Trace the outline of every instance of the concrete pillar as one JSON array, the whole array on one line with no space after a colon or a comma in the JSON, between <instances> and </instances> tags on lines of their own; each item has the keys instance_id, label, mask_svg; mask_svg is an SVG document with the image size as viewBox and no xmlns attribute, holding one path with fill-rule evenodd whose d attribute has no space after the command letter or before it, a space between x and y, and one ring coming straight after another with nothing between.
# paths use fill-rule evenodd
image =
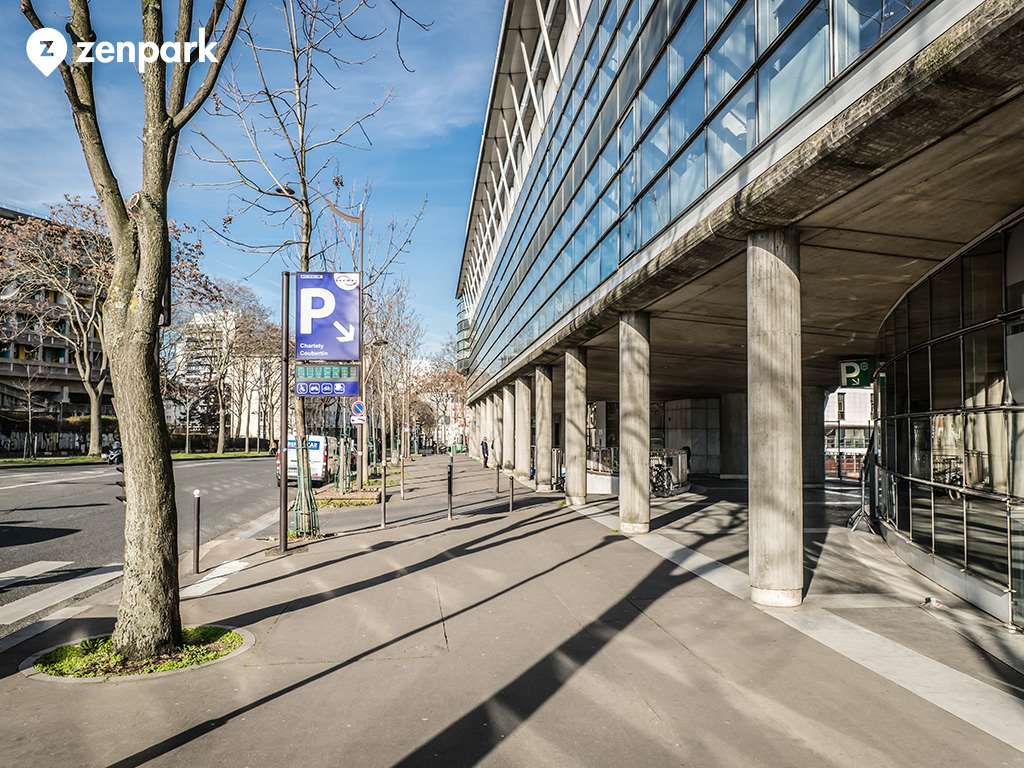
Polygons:
<instances>
[{"instance_id":1,"label":"concrete pillar","mask_svg":"<svg viewBox=\"0 0 1024 768\"><path fill-rule=\"evenodd\" d=\"M647 533L650 527L650 319L646 312L623 312L619 318L619 495L620 529L625 534Z\"/></svg>"},{"instance_id":2,"label":"concrete pillar","mask_svg":"<svg viewBox=\"0 0 1024 768\"><path fill-rule=\"evenodd\" d=\"M491 395L491 406L494 422L494 432L492 450L493 461L496 467L502 467L504 455L504 433L505 429L503 400L502 391L499 390Z\"/></svg>"},{"instance_id":3,"label":"concrete pillar","mask_svg":"<svg viewBox=\"0 0 1024 768\"><path fill-rule=\"evenodd\" d=\"M583 347L566 350L565 357L565 385L564 444L565 492L568 505L581 505L586 503L587 489L586 466L587 388L587 372L586 351Z\"/></svg>"},{"instance_id":4,"label":"concrete pillar","mask_svg":"<svg viewBox=\"0 0 1024 768\"><path fill-rule=\"evenodd\" d=\"M801 419L801 330L799 236L795 228L751 233L748 238L746 283L747 294L749 533L749 573L752 601L767 606L797 606L802 600L803 575L802 568L803 537Z\"/></svg>"},{"instance_id":5,"label":"concrete pillar","mask_svg":"<svg viewBox=\"0 0 1024 768\"><path fill-rule=\"evenodd\" d=\"M747 479L748 473L747 394L742 393L725 393L721 394L720 425L720 478L725 479Z\"/></svg>"},{"instance_id":6,"label":"concrete pillar","mask_svg":"<svg viewBox=\"0 0 1024 768\"><path fill-rule=\"evenodd\" d=\"M551 459L552 445L552 372L550 366L540 365L535 367L534 378L535 424L535 448L536 482L538 491L552 491L552 463Z\"/></svg>"},{"instance_id":7,"label":"concrete pillar","mask_svg":"<svg viewBox=\"0 0 1024 768\"><path fill-rule=\"evenodd\" d=\"M803 386L802 391L802 412L803 484L823 488L825 480L824 454L825 450L825 423L824 416L826 396L825 388L820 386Z\"/></svg>"},{"instance_id":8,"label":"concrete pillar","mask_svg":"<svg viewBox=\"0 0 1024 768\"><path fill-rule=\"evenodd\" d=\"M531 459L531 411L532 397L527 379L519 376L515 381L515 466L514 470L516 478L524 483L530 481Z\"/></svg>"},{"instance_id":9,"label":"concrete pillar","mask_svg":"<svg viewBox=\"0 0 1024 768\"><path fill-rule=\"evenodd\" d=\"M502 467L511 470L515 468L515 397L513 386L507 385L502 388L502 418L503 426Z\"/></svg>"}]
</instances>

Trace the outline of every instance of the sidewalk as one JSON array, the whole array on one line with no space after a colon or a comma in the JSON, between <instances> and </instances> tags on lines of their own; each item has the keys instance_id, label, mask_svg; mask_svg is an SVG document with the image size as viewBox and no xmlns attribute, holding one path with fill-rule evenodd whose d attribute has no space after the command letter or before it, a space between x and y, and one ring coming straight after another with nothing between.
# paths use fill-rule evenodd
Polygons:
<instances>
[{"instance_id":1,"label":"sidewalk","mask_svg":"<svg viewBox=\"0 0 1024 768\"><path fill-rule=\"evenodd\" d=\"M360 521L332 512L339 535L281 558L251 540L226 540L204 551L204 568L231 562L182 592L186 623L221 623L245 627L257 637L252 650L211 667L140 682L69 684L32 680L17 672L18 662L42 648L111 629L116 589L89 599L91 608L0 656L0 745L8 765L317 766L462 765L537 766L1024 766L1024 678L967 640L950 623L916 607L913 576L879 544L863 534L842 534L828 523L842 511L822 513L822 547L810 549L814 572L806 607L793 611L762 611L743 599L745 545L743 488L696 486L687 495L658 502L658 531L631 541L615 532L614 500L600 500L580 510L565 508L559 496L517 492L514 512L508 512L507 478L495 500L494 475L464 456L456 459L457 518L446 520L445 457L417 460L405 503L393 496L388 510L400 522L385 530L360 530ZM855 564L869 555L878 570L866 575ZM862 575L870 588L856 589Z\"/></svg>"}]
</instances>

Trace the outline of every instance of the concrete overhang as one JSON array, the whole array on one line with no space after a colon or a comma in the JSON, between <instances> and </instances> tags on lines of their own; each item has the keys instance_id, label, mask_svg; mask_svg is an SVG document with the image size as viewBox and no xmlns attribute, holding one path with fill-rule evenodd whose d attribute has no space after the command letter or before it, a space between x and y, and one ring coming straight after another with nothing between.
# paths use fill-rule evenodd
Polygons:
<instances>
[{"instance_id":1,"label":"concrete overhang","mask_svg":"<svg viewBox=\"0 0 1024 768\"><path fill-rule=\"evenodd\" d=\"M652 396L655 400L744 389L746 385L745 246L749 231L793 225L800 227L805 383L836 386L839 359L874 354L876 332L887 311L914 282L964 245L1024 205L1024 1L988 0L979 3L935 2L904 33L916 33L913 40L892 39L888 46L919 46L899 65L882 72L889 50L882 47L835 83L779 134L771 138L657 240L626 263L567 320L541 338L494 377L471 382L471 400L535 363L558 363L566 348L583 345L590 349L588 396L592 399L617 399L617 318L620 311L642 309L652 312ZM873 72L877 82L811 132L793 133L843 100L843 89ZM927 38L927 25L946 22L944 30Z\"/></svg>"}]
</instances>

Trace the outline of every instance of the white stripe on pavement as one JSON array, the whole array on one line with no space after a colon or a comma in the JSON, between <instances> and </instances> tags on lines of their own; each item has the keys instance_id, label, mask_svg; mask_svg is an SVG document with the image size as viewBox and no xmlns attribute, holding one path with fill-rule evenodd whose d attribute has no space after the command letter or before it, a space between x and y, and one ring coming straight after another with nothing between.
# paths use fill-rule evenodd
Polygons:
<instances>
[{"instance_id":1,"label":"white stripe on pavement","mask_svg":"<svg viewBox=\"0 0 1024 768\"><path fill-rule=\"evenodd\" d=\"M72 564L72 561L36 561L36 562L0 573L0 589L5 588L11 585L48 572Z\"/></svg>"},{"instance_id":2,"label":"white stripe on pavement","mask_svg":"<svg viewBox=\"0 0 1024 768\"><path fill-rule=\"evenodd\" d=\"M211 570L198 581L180 590L179 594L180 598L191 598L205 594L227 581L227 576L245 569L248 565L247 561L233 560L224 563Z\"/></svg>"},{"instance_id":3,"label":"white stripe on pavement","mask_svg":"<svg viewBox=\"0 0 1024 768\"><path fill-rule=\"evenodd\" d=\"M5 651L60 624L64 621L80 614L92 607L87 605L74 605L60 609L33 623L7 636L0 639L0 653Z\"/></svg>"},{"instance_id":4,"label":"white stripe on pavement","mask_svg":"<svg viewBox=\"0 0 1024 768\"><path fill-rule=\"evenodd\" d=\"M210 591L226 581L226 578L222 577L221 578L205 579L195 583L179 591L180 598L188 598L200 596Z\"/></svg>"},{"instance_id":5,"label":"white stripe on pavement","mask_svg":"<svg viewBox=\"0 0 1024 768\"><path fill-rule=\"evenodd\" d=\"M122 576L122 564L109 564L102 567L14 601L0 607L0 624L12 624L44 610L56 604Z\"/></svg>"},{"instance_id":6,"label":"white stripe on pavement","mask_svg":"<svg viewBox=\"0 0 1024 768\"><path fill-rule=\"evenodd\" d=\"M82 473L81 474L64 476L57 478L46 480L26 482L7 486L0 486L0 491L12 490L25 487L63 483L71 481L92 478L99 478L112 476L117 473L105 470L96 472Z\"/></svg>"}]
</instances>

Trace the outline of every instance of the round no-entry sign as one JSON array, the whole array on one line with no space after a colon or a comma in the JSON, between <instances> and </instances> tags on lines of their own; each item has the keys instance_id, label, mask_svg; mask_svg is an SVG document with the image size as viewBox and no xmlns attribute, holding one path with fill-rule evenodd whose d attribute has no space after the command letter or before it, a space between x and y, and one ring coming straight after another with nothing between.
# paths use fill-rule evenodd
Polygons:
<instances>
[{"instance_id":1,"label":"round no-entry sign","mask_svg":"<svg viewBox=\"0 0 1024 768\"><path fill-rule=\"evenodd\" d=\"M352 403L351 407L351 411L353 415L358 416L364 415L366 410L364 402L361 400L357 400Z\"/></svg>"}]
</instances>

